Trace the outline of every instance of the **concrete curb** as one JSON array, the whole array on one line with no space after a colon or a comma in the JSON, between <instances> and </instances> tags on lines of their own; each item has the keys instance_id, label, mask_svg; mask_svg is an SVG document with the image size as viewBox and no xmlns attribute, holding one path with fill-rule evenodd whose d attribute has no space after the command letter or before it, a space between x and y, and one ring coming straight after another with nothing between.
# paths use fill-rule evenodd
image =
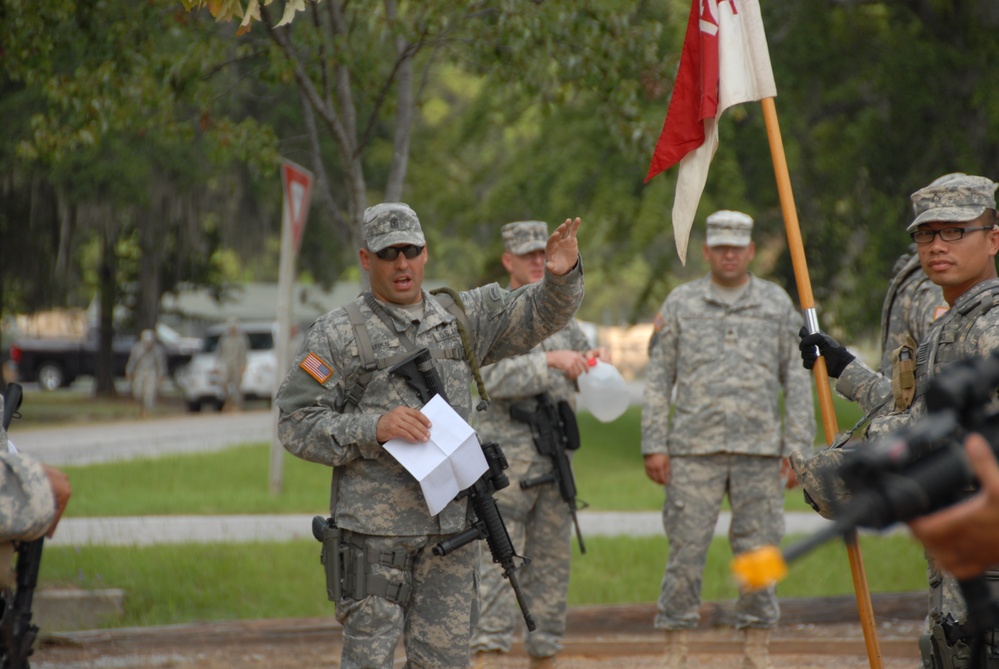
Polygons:
<instances>
[{"instance_id":1,"label":"concrete curb","mask_svg":"<svg viewBox=\"0 0 999 669\"><path fill-rule=\"evenodd\" d=\"M284 515L172 516L115 517L93 518L67 518L62 520L53 539L47 541L47 545L57 546L94 545L139 546L171 543L257 542L298 540L311 537L311 520L314 514L290 514ZM583 537L594 536L664 536L660 512L607 512L583 511L578 514ZM813 513L790 512L785 515L788 535L808 535L828 526L830 522ZM714 536L727 536L730 520L730 512L722 512L716 525Z\"/></svg>"}]
</instances>

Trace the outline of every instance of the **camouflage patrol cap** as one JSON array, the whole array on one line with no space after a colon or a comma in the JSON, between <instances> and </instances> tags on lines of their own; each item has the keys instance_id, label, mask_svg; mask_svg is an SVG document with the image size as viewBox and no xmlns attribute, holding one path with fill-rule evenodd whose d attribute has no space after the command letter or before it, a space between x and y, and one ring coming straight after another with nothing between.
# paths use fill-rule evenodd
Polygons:
<instances>
[{"instance_id":1,"label":"camouflage patrol cap","mask_svg":"<svg viewBox=\"0 0 999 669\"><path fill-rule=\"evenodd\" d=\"M915 217L913 221L907 228L907 232L914 231L919 224L937 221L944 222L965 222L974 220L983 214L986 209L996 209L995 192L997 184L986 177L969 175L962 173L952 173L940 177L927 186L917 191L911 195Z\"/></svg>"},{"instance_id":2,"label":"camouflage patrol cap","mask_svg":"<svg viewBox=\"0 0 999 669\"><path fill-rule=\"evenodd\" d=\"M708 247L719 246L748 246L751 241L751 235L753 220L750 216L742 212L727 210L720 210L707 217L707 226L706 243Z\"/></svg>"},{"instance_id":3,"label":"camouflage patrol cap","mask_svg":"<svg viewBox=\"0 0 999 669\"><path fill-rule=\"evenodd\" d=\"M390 246L409 244L420 246L425 245L425 239L420 222L415 212L406 203L380 203L366 209L362 220L362 234L367 248L376 253Z\"/></svg>"},{"instance_id":4,"label":"camouflage patrol cap","mask_svg":"<svg viewBox=\"0 0 999 669\"><path fill-rule=\"evenodd\" d=\"M542 250L546 248L548 236L548 224L541 221L519 221L503 225L502 234L505 250L516 255L523 255L538 250Z\"/></svg>"}]
</instances>

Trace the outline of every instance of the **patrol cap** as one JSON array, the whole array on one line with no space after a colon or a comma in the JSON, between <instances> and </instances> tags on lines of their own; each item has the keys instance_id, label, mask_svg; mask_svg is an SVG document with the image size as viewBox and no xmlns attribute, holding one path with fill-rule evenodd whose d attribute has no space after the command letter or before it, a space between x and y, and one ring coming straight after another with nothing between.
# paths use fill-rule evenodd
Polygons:
<instances>
[{"instance_id":1,"label":"patrol cap","mask_svg":"<svg viewBox=\"0 0 999 669\"><path fill-rule=\"evenodd\" d=\"M388 247L402 244L425 245L425 239L420 222L414 210L404 203L380 203L366 209L362 220L362 234L367 248L376 253Z\"/></svg>"},{"instance_id":2,"label":"patrol cap","mask_svg":"<svg viewBox=\"0 0 999 669\"><path fill-rule=\"evenodd\" d=\"M502 234L505 250L516 255L523 255L538 250L542 250L546 248L548 236L548 224L541 221L519 221L503 225Z\"/></svg>"},{"instance_id":3,"label":"patrol cap","mask_svg":"<svg viewBox=\"0 0 999 669\"><path fill-rule=\"evenodd\" d=\"M727 210L720 210L708 216L707 223L706 244L710 247L723 245L728 246L748 246L751 241L751 235L753 220L750 216L742 212Z\"/></svg>"},{"instance_id":4,"label":"patrol cap","mask_svg":"<svg viewBox=\"0 0 999 669\"><path fill-rule=\"evenodd\" d=\"M911 195L915 217L913 221L907 228L907 233L915 230L918 225L932 221L951 222L965 222L974 220L983 214L986 209L996 209L995 192L997 184L986 177L969 175L962 173L952 173L940 177L927 186L917 191Z\"/></svg>"}]
</instances>

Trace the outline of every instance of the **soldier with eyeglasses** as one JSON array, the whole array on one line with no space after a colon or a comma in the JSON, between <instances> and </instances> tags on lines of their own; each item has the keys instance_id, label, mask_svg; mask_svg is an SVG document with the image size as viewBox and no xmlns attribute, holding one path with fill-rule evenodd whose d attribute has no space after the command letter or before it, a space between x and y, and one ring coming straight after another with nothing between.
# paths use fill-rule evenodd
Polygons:
<instances>
[{"instance_id":1,"label":"soldier with eyeglasses","mask_svg":"<svg viewBox=\"0 0 999 669\"><path fill-rule=\"evenodd\" d=\"M872 420L865 433L869 441L889 435L926 414L924 394L931 378L948 365L973 356L987 356L999 346L999 308L999 283L995 262L999 246L995 192L998 184L985 177L954 173L943 176L911 195L915 217L906 229L915 244L923 272L939 287L950 308L932 324L914 352L914 394L900 403L899 394L904 390L896 380L873 371L826 333L803 334L800 345L804 367L813 368L817 349L825 358L830 377L835 378L837 391L860 404L866 413L895 400L896 410ZM968 616L955 580L939 571L930 560L928 567L930 586L928 629L919 642L925 668L956 666L946 653L960 653L960 645L949 647L938 643L940 626L948 614L961 623ZM816 500L823 516L830 510L817 482L841 461L840 449L826 449L810 460L791 458L805 491ZM999 568L988 571L989 579L999 579Z\"/></svg>"},{"instance_id":2,"label":"soldier with eyeglasses","mask_svg":"<svg viewBox=\"0 0 999 669\"><path fill-rule=\"evenodd\" d=\"M341 584L335 612L343 628L342 669L392 668L398 639L402 636L408 667L449 669L469 666L472 613L477 595L479 542L472 542L438 557L432 547L470 528L470 510L465 496L453 501L437 514L431 516L418 481L382 447L391 438L416 443L428 441L431 426L417 392L389 368L415 349L428 348L448 402L465 421L472 420L472 369L524 353L564 327L574 315L583 297L582 267L576 237L580 219L566 219L545 242L545 272L540 281L509 292L494 284L454 294L447 300L422 289L429 250L417 213L405 203L381 203L365 210L362 225L364 245L359 251L361 266L369 275L371 288L353 301L322 316L312 326L274 401L280 410L278 424L281 443L295 456L334 468L330 499L331 516L341 535L342 558L355 577Z\"/></svg>"}]
</instances>

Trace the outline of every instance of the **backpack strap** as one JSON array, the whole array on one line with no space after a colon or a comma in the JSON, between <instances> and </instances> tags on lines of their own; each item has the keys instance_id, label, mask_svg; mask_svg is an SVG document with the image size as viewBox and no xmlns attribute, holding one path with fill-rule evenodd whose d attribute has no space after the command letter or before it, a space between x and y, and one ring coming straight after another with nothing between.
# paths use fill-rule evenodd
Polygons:
<instances>
[{"instance_id":1,"label":"backpack strap","mask_svg":"<svg viewBox=\"0 0 999 669\"><path fill-rule=\"evenodd\" d=\"M354 331L354 336L358 349L361 369L355 378L354 384L346 396L346 403L343 409L346 414L355 411L366 388L378 366L375 357L370 335L359 307L353 300L344 306Z\"/></svg>"},{"instance_id":2,"label":"backpack strap","mask_svg":"<svg viewBox=\"0 0 999 669\"><path fill-rule=\"evenodd\" d=\"M467 315L463 303L459 294L451 288L443 287L431 291L431 295L450 313L455 316L459 333L464 350L465 358L471 369L481 401L476 407L478 411L484 411L488 406L490 399L481 375L481 369L470 340Z\"/></svg>"},{"instance_id":3,"label":"backpack strap","mask_svg":"<svg viewBox=\"0 0 999 669\"><path fill-rule=\"evenodd\" d=\"M395 364L399 356L391 356L380 360L376 358L368 328L360 308L355 300L343 306L354 331L354 336L358 349L360 369L351 388L346 395L346 401L343 411L349 413L355 411L375 371ZM455 317L463 349L464 357L471 369L481 401L477 407L480 411L485 409L489 400L488 394L481 376L480 367L471 345L469 334L469 321L460 297L457 292L447 288L441 288L430 292L437 302ZM371 310L384 321L388 318L383 309L376 302L370 292L366 292L363 297ZM461 355L458 351L435 351L431 351L432 357L453 359ZM409 338L399 335L400 341L407 349L412 350L415 346Z\"/></svg>"}]
</instances>

